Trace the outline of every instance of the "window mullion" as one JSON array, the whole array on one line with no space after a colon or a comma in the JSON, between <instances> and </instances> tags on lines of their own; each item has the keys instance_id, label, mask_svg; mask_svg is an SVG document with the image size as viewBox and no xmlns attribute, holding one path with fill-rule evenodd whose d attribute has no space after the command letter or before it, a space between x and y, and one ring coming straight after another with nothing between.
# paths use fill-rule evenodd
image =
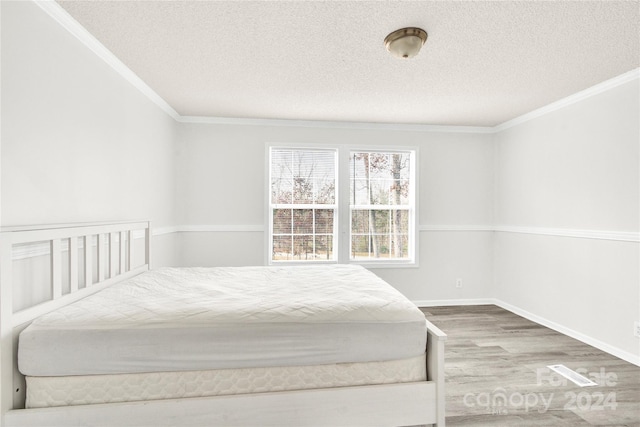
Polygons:
<instances>
[{"instance_id":1,"label":"window mullion","mask_svg":"<svg viewBox=\"0 0 640 427\"><path fill-rule=\"evenodd\" d=\"M339 189L338 193L339 197L336 215L338 218L338 229L336 235L338 241L337 245L338 249L338 263L348 263L350 259L351 243L350 233L351 223L350 194L350 153L348 149L342 148L338 152L338 180L337 185Z\"/></svg>"},{"instance_id":2,"label":"window mullion","mask_svg":"<svg viewBox=\"0 0 640 427\"><path fill-rule=\"evenodd\" d=\"M294 235L294 225L295 221L294 216L294 208L290 209L291 215L290 236L291 245L290 248L291 259L292 261L295 257L294 248L295 250ZM292 201L293 199L293 184L292 186Z\"/></svg>"},{"instance_id":3,"label":"window mullion","mask_svg":"<svg viewBox=\"0 0 640 427\"><path fill-rule=\"evenodd\" d=\"M313 252L315 255L316 251L316 210L314 207L312 210L312 230L311 228L312 234L312 244Z\"/></svg>"}]
</instances>

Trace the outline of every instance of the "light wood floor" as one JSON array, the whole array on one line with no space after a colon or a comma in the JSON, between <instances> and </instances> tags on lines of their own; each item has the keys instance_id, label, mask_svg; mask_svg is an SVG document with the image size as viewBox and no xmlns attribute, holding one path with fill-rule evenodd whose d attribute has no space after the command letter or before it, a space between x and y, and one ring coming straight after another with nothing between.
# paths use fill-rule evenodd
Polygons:
<instances>
[{"instance_id":1,"label":"light wood floor","mask_svg":"<svg viewBox=\"0 0 640 427\"><path fill-rule=\"evenodd\" d=\"M640 427L640 368L592 347L493 305L421 308L427 318L449 335L445 347L446 405L446 426L632 426ZM546 367L555 364L562 364L599 383L592 387L580 387L554 373Z\"/></svg>"}]
</instances>

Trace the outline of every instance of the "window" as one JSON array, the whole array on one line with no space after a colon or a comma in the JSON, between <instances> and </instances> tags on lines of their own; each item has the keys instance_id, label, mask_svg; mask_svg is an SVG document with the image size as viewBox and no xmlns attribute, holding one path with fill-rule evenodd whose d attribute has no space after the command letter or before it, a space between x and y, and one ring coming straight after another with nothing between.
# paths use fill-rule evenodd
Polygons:
<instances>
[{"instance_id":1,"label":"window","mask_svg":"<svg viewBox=\"0 0 640 427\"><path fill-rule=\"evenodd\" d=\"M415 150L391 150L280 148L271 147L269 153L270 194L269 209L269 262L329 262L402 265L415 263L416 255Z\"/></svg>"},{"instance_id":2,"label":"window","mask_svg":"<svg viewBox=\"0 0 640 427\"><path fill-rule=\"evenodd\" d=\"M355 151L350 153L350 174L351 260L377 260L382 259L404 260L411 259L410 240L412 227L413 205L413 194L411 182L411 152L373 152Z\"/></svg>"},{"instance_id":3,"label":"window","mask_svg":"<svg viewBox=\"0 0 640 427\"><path fill-rule=\"evenodd\" d=\"M271 149L270 173L271 199L270 205L271 217L271 261L336 261L334 247L336 229L336 150Z\"/></svg>"}]
</instances>

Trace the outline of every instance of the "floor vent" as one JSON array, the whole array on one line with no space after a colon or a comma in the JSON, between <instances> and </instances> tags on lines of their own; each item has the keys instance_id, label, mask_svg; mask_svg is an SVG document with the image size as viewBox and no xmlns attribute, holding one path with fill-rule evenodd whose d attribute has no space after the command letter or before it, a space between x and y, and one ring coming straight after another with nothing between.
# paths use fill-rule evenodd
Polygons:
<instances>
[{"instance_id":1,"label":"floor vent","mask_svg":"<svg viewBox=\"0 0 640 427\"><path fill-rule=\"evenodd\" d=\"M559 364L560 365L551 365L546 367L552 370L575 383L576 384L581 387L593 386L597 386L597 383L589 379L570 369L563 365Z\"/></svg>"}]
</instances>

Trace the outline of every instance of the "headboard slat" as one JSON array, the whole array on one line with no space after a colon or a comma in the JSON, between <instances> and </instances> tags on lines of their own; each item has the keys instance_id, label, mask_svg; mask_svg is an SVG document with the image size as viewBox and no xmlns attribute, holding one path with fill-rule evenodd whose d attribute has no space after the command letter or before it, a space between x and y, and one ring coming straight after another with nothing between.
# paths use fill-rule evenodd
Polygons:
<instances>
[{"instance_id":1,"label":"headboard slat","mask_svg":"<svg viewBox=\"0 0 640 427\"><path fill-rule=\"evenodd\" d=\"M73 237L69 239L69 273L70 293L73 293L77 291L79 287L78 266L78 237Z\"/></svg>"},{"instance_id":2,"label":"headboard slat","mask_svg":"<svg viewBox=\"0 0 640 427\"><path fill-rule=\"evenodd\" d=\"M101 282L106 276L105 272L104 247L104 236L102 233L98 233L97 236L97 283Z\"/></svg>"},{"instance_id":3,"label":"headboard slat","mask_svg":"<svg viewBox=\"0 0 640 427\"><path fill-rule=\"evenodd\" d=\"M119 270L120 274L127 272L126 267L126 254L125 237L128 233L122 230L119 234L120 242L119 249L120 255L119 266Z\"/></svg>"},{"instance_id":4,"label":"headboard slat","mask_svg":"<svg viewBox=\"0 0 640 427\"><path fill-rule=\"evenodd\" d=\"M50 245L51 255L51 279L53 300L57 299L62 296L62 266L61 253L62 247L60 239L52 239Z\"/></svg>"},{"instance_id":5,"label":"headboard slat","mask_svg":"<svg viewBox=\"0 0 640 427\"><path fill-rule=\"evenodd\" d=\"M133 247L134 232L132 231L128 231L127 235L128 241L127 239L128 245L128 250L126 266L126 271L128 271L132 268L132 264L134 245Z\"/></svg>"},{"instance_id":6,"label":"headboard slat","mask_svg":"<svg viewBox=\"0 0 640 427\"><path fill-rule=\"evenodd\" d=\"M109 278L114 278L117 274L117 266L118 258L117 254L118 248L116 245L116 233L110 232L108 235L109 249L107 257L108 257L109 273Z\"/></svg>"},{"instance_id":7,"label":"headboard slat","mask_svg":"<svg viewBox=\"0 0 640 427\"><path fill-rule=\"evenodd\" d=\"M92 251L92 235L83 236L84 250L83 254L84 258L84 277L85 289L91 286L93 282L93 273L92 268L93 264Z\"/></svg>"}]
</instances>

